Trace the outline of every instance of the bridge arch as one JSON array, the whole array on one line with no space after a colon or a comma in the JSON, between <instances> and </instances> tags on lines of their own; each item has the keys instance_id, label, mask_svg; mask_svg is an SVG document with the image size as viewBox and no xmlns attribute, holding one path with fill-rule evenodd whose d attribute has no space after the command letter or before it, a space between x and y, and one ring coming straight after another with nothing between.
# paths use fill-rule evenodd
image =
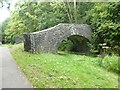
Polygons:
<instances>
[{"instance_id":1,"label":"bridge arch","mask_svg":"<svg viewBox=\"0 0 120 90\"><path fill-rule=\"evenodd\" d=\"M85 53L89 53L90 48L89 45L90 41L86 38L82 36L81 36L78 34L79 35L75 34L77 35L73 35L66 37L68 38L62 38L64 39L60 41L62 42L58 42L58 44L56 46L56 50L61 51L66 51L66 50L71 52L85 54Z\"/></svg>"},{"instance_id":2,"label":"bridge arch","mask_svg":"<svg viewBox=\"0 0 120 90\"><path fill-rule=\"evenodd\" d=\"M35 32L28 34L24 34L25 41L24 44L25 51L29 51L36 52L34 51L41 52L54 52L52 53L56 52L59 45L63 40L68 38L69 37L76 35L78 35L82 37L83 37L90 42L91 40L91 29L89 25L85 24L66 24L63 23L59 24L51 28L44 30L36 32Z\"/></svg>"}]
</instances>

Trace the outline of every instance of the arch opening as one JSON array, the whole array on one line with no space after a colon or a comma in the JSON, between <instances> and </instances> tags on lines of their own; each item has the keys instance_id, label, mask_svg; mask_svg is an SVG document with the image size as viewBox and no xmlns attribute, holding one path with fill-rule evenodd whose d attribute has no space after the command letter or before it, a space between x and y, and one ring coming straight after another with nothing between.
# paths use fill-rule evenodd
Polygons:
<instances>
[{"instance_id":1,"label":"arch opening","mask_svg":"<svg viewBox=\"0 0 120 90\"><path fill-rule=\"evenodd\" d=\"M82 54L88 54L90 50L89 43L90 43L89 40L82 36L78 35L73 35L71 36L70 36L63 40L62 41L59 45L57 49L57 53L58 53L62 51L63 52L75 53Z\"/></svg>"}]
</instances>

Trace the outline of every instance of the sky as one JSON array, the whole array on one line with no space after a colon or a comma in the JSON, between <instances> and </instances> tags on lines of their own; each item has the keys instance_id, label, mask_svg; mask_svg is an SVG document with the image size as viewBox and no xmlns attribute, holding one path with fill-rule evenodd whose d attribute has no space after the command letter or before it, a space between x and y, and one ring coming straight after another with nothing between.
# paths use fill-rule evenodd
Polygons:
<instances>
[{"instance_id":1,"label":"sky","mask_svg":"<svg viewBox=\"0 0 120 90\"><path fill-rule=\"evenodd\" d=\"M7 11L9 10L5 7L1 9L0 10L0 23L2 23L6 18L10 17L10 11ZM12 0L11 8L9 9L14 10L14 7L15 3L19 0Z\"/></svg>"},{"instance_id":2,"label":"sky","mask_svg":"<svg viewBox=\"0 0 120 90\"><path fill-rule=\"evenodd\" d=\"M2 23L6 18L10 17L10 14L8 10L4 8L2 9L0 9L0 23Z\"/></svg>"}]
</instances>

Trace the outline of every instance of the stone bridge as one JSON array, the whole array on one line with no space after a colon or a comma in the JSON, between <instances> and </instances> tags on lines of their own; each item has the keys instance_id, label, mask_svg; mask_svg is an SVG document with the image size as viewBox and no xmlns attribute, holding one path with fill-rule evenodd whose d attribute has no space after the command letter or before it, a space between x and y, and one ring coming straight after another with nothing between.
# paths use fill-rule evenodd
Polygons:
<instances>
[{"instance_id":1,"label":"stone bridge","mask_svg":"<svg viewBox=\"0 0 120 90\"><path fill-rule=\"evenodd\" d=\"M72 36L79 36L81 39L81 37L85 39L83 40L90 42L91 40L91 29L89 25L85 24L68 24L63 23L59 24L55 26L48 29L47 29L40 31L35 32L27 34L24 34L25 41L24 42L24 49L25 51L38 52L50 52L54 53L56 52L58 48L60 43L64 40ZM80 48L84 49L87 47L82 47ZM84 46L82 43L79 45Z\"/></svg>"}]
</instances>

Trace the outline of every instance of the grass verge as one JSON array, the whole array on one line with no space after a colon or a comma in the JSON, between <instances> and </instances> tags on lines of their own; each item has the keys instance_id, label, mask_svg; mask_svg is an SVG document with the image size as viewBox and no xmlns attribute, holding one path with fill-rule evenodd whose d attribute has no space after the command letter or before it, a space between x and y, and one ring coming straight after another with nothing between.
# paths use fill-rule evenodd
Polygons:
<instances>
[{"instance_id":1,"label":"grass verge","mask_svg":"<svg viewBox=\"0 0 120 90\"><path fill-rule=\"evenodd\" d=\"M47 53L42 53L36 54L38 53L33 53L25 52L22 45L17 46L13 51L12 49L12 54L17 63L20 67L29 80L33 85L34 87L41 88L118 88L118 76L116 73L110 72L98 66L98 62L96 62L100 59L97 57L91 57L82 55L68 54L62 55L58 55Z\"/></svg>"}]
</instances>

